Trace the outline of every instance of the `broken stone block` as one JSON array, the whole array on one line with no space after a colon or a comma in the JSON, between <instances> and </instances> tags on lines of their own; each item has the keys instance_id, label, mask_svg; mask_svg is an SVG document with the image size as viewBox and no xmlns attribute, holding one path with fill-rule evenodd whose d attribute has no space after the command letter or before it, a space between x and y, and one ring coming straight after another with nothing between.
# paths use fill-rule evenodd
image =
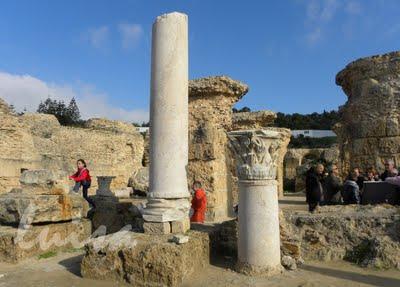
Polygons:
<instances>
[{"instance_id":1,"label":"broken stone block","mask_svg":"<svg viewBox=\"0 0 400 287\"><path fill-rule=\"evenodd\" d=\"M14 193L19 193L23 191L31 194L50 195L67 194L70 189L68 185L65 181L59 179L57 175L53 171L44 169L42 170L26 170L21 174L20 180L21 188L15 188L10 191Z\"/></svg>"},{"instance_id":2,"label":"broken stone block","mask_svg":"<svg viewBox=\"0 0 400 287\"><path fill-rule=\"evenodd\" d=\"M184 235L178 234L179 235L174 235L171 240L171 242L173 242L177 244L184 244L188 242L189 241L189 237Z\"/></svg>"},{"instance_id":3,"label":"broken stone block","mask_svg":"<svg viewBox=\"0 0 400 287\"><path fill-rule=\"evenodd\" d=\"M127 225L131 225L133 230L138 231L143 231L143 219L138 207L143 201L146 201L146 199L136 199L132 198L128 199L120 199L113 197L94 196L94 200L96 205L92 219L93 229L96 230L101 227L106 229L106 234L114 233L120 231L123 227Z\"/></svg>"},{"instance_id":4,"label":"broken stone block","mask_svg":"<svg viewBox=\"0 0 400 287\"><path fill-rule=\"evenodd\" d=\"M81 219L83 220L44 225L33 225L26 229L21 229L9 226L0 226L0 262L15 263L44 253L72 248L81 248L87 241L91 234L91 222L87 219Z\"/></svg>"},{"instance_id":5,"label":"broken stone block","mask_svg":"<svg viewBox=\"0 0 400 287\"><path fill-rule=\"evenodd\" d=\"M294 258L284 255L286 256L282 256L281 261L282 266L286 268L284 269L291 270L296 270L297 268L296 260Z\"/></svg>"},{"instance_id":6,"label":"broken stone block","mask_svg":"<svg viewBox=\"0 0 400 287\"><path fill-rule=\"evenodd\" d=\"M149 189L149 167L147 166L148 167L143 167L138 169L129 180L129 184L128 185L132 187L136 193L143 194L147 194L147 193Z\"/></svg>"},{"instance_id":7,"label":"broken stone block","mask_svg":"<svg viewBox=\"0 0 400 287\"><path fill-rule=\"evenodd\" d=\"M143 224L143 228L145 233L148 234L158 235L167 234L171 233L171 226L170 222L146 222L146 220Z\"/></svg>"},{"instance_id":8,"label":"broken stone block","mask_svg":"<svg viewBox=\"0 0 400 287\"><path fill-rule=\"evenodd\" d=\"M46 187L54 185L55 182L57 182L57 178L56 174L52 171L43 169L44 170L25 170L22 174L20 178L20 182L22 186L39 186Z\"/></svg>"},{"instance_id":9,"label":"broken stone block","mask_svg":"<svg viewBox=\"0 0 400 287\"><path fill-rule=\"evenodd\" d=\"M186 233L190 228L190 222L189 218L187 218L182 220L176 221L172 221L171 224L171 232L174 233Z\"/></svg>"},{"instance_id":10,"label":"broken stone block","mask_svg":"<svg viewBox=\"0 0 400 287\"><path fill-rule=\"evenodd\" d=\"M81 196L73 194L63 195L38 195L23 192L19 193L9 193L0 195L0 223L5 224L17 225L21 223L25 225L40 223L54 222L67 221L86 217L88 209L88 204Z\"/></svg>"},{"instance_id":11,"label":"broken stone block","mask_svg":"<svg viewBox=\"0 0 400 287\"><path fill-rule=\"evenodd\" d=\"M81 273L84 278L88 278L100 280L126 281L133 286L178 286L194 272L209 264L210 257L209 244L209 235L205 232L190 231L188 234L189 239L187 243L178 245L169 241L171 236L165 235L151 235L126 231L123 231L93 239L85 246L85 255L81 264Z\"/></svg>"}]
</instances>

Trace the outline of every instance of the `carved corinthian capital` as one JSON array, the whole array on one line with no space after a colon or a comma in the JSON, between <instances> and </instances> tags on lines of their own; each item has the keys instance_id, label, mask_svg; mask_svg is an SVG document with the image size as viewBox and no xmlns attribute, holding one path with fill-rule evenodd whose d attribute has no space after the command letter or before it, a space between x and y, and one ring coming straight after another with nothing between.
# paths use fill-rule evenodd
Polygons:
<instances>
[{"instance_id":1,"label":"carved corinthian capital","mask_svg":"<svg viewBox=\"0 0 400 287\"><path fill-rule=\"evenodd\" d=\"M278 150L281 144L282 140L281 134L277 131L265 130L259 129L261 130L247 130L233 131L228 133L231 145L230 145L236 155L237 163L237 172L240 180L257 180L276 179L279 154Z\"/></svg>"}]
</instances>

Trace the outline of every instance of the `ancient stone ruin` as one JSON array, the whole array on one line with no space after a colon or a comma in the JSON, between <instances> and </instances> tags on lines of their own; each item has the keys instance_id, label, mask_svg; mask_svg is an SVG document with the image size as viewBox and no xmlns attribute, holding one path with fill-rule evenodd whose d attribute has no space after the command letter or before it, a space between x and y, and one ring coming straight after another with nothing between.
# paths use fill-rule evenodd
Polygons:
<instances>
[{"instance_id":1,"label":"ancient stone ruin","mask_svg":"<svg viewBox=\"0 0 400 287\"><path fill-rule=\"evenodd\" d=\"M278 198L276 176L279 155L278 150L279 143L282 139L277 131L257 130L230 131L229 136L237 158L237 170L239 181L239 202L238 217L239 221L238 236L238 270L246 274L266 274L271 275L281 272L281 264L279 228L279 217Z\"/></svg>"},{"instance_id":2,"label":"ancient stone ruin","mask_svg":"<svg viewBox=\"0 0 400 287\"><path fill-rule=\"evenodd\" d=\"M289 129L271 127L277 115L271 111L233 113L233 106L250 90L247 85L224 75L188 81L188 15L174 12L157 17L152 29L152 55L150 131L143 135L131 124L103 119L90 119L81 127L64 127L52 115L32 114L16 115L8 105L0 99L0 230L0 262L16 263L49 252L81 248L80 272L84 278L122 282L137 286L177 286L212 263L250 276L280 275L285 269L294 270L305 261L346 260L364 267L400 269L400 208L389 204L358 206L324 206L314 213L309 213L303 203L304 174L315 160L338 164L345 171L350 170L350 162L361 167L376 166L382 169L382 160L392 158L399 164L399 113L400 52L356 60L337 75L337 82L349 97L348 102L341 108L342 120L336 127L339 138L340 159L338 149L287 149L291 134ZM73 192L67 178L76 168L75 163L78 158L86 158L93 178L91 195L95 208L91 209L80 193ZM193 181L200 181L207 193L207 224L189 223L190 189ZM284 181L295 183L297 194L284 197Z\"/></svg>"},{"instance_id":3,"label":"ancient stone ruin","mask_svg":"<svg viewBox=\"0 0 400 287\"><path fill-rule=\"evenodd\" d=\"M359 59L351 63L336 75L336 83L341 86L348 97L348 101L340 110L342 117L341 122L336 126L335 131L338 135L340 146L340 160L344 170L350 170L351 164L365 169L372 166L382 172L384 168L383 164L386 159L391 159L395 161L396 166L400 164L400 136L399 119L400 113L399 109L400 99L400 51L386 54Z\"/></svg>"},{"instance_id":4,"label":"ancient stone ruin","mask_svg":"<svg viewBox=\"0 0 400 287\"><path fill-rule=\"evenodd\" d=\"M126 186L129 178L133 172L142 166L143 146L143 138L137 130L130 124L102 119L94 119L88 120L83 128L61 126L54 115L25 113L22 117L7 113L0 116L0 167L0 193L8 192L13 188L19 186L19 179L22 171L28 169L49 169L65 178L76 169L76 160L80 158L87 159L92 176L103 175L115 176L112 187L118 188ZM97 184L94 180L92 188L95 189Z\"/></svg>"},{"instance_id":5,"label":"ancient stone ruin","mask_svg":"<svg viewBox=\"0 0 400 287\"><path fill-rule=\"evenodd\" d=\"M204 78L190 81L189 88L189 154L188 179L190 184L197 180L201 182L208 193L208 201L206 217L207 221L219 221L225 219L230 215L234 203L232 190L235 185L229 172L231 158L231 154L228 145L227 131L232 130L232 109L234 104L238 101L247 93L248 89L247 85L224 76Z\"/></svg>"},{"instance_id":6,"label":"ancient stone ruin","mask_svg":"<svg viewBox=\"0 0 400 287\"><path fill-rule=\"evenodd\" d=\"M24 171L21 176L20 181L21 186L13 189L8 193L0 195L0 243L0 261L13 263L51 251L72 248L81 248L91 234L91 222L86 217L88 210L88 203L78 194L71 194L68 187L52 172L48 170L38 170L34 171Z\"/></svg>"}]
</instances>

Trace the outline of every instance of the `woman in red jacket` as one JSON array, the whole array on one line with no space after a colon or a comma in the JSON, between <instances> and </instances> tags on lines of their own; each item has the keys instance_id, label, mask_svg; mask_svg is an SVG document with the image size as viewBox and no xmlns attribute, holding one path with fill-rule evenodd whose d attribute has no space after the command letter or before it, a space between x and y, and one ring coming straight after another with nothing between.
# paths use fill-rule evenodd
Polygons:
<instances>
[{"instance_id":1,"label":"woman in red jacket","mask_svg":"<svg viewBox=\"0 0 400 287\"><path fill-rule=\"evenodd\" d=\"M207 203L206 193L205 192L202 188L201 183L198 181L194 181L193 186L194 194L191 202L193 211L193 214L190 219L191 222L204 223Z\"/></svg>"},{"instance_id":2,"label":"woman in red jacket","mask_svg":"<svg viewBox=\"0 0 400 287\"><path fill-rule=\"evenodd\" d=\"M79 159L78 161L77 159L77 172L69 177L71 179L75 181L75 185L73 189L74 192L79 192L80 187L82 186L83 194L83 196L88 203L94 207L95 207L93 200L88 197L88 190L91 184L91 179L89 171L87 168L85 161L83 159Z\"/></svg>"}]
</instances>

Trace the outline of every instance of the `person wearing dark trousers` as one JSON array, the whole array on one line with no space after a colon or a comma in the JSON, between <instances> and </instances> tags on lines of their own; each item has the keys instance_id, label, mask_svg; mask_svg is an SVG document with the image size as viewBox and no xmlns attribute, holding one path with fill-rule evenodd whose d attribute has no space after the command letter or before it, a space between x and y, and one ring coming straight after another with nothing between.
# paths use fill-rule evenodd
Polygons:
<instances>
[{"instance_id":1,"label":"person wearing dark trousers","mask_svg":"<svg viewBox=\"0 0 400 287\"><path fill-rule=\"evenodd\" d=\"M88 189L90 188L91 182L91 178L90 173L84 160L83 159L79 159L78 161L77 159L77 172L70 176L68 177L76 182L74 186L73 191L77 193L80 189L82 186L82 192L83 196L87 202L92 206L90 207L95 207L94 201L88 196Z\"/></svg>"},{"instance_id":2,"label":"person wearing dark trousers","mask_svg":"<svg viewBox=\"0 0 400 287\"><path fill-rule=\"evenodd\" d=\"M306 200L309 206L309 211L313 213L324 200L324 175L323 177L324 171L324 167L322 164L318 164L315 168L313 167L308 170L306 177Z\"/></svg>"}]
</instances>

